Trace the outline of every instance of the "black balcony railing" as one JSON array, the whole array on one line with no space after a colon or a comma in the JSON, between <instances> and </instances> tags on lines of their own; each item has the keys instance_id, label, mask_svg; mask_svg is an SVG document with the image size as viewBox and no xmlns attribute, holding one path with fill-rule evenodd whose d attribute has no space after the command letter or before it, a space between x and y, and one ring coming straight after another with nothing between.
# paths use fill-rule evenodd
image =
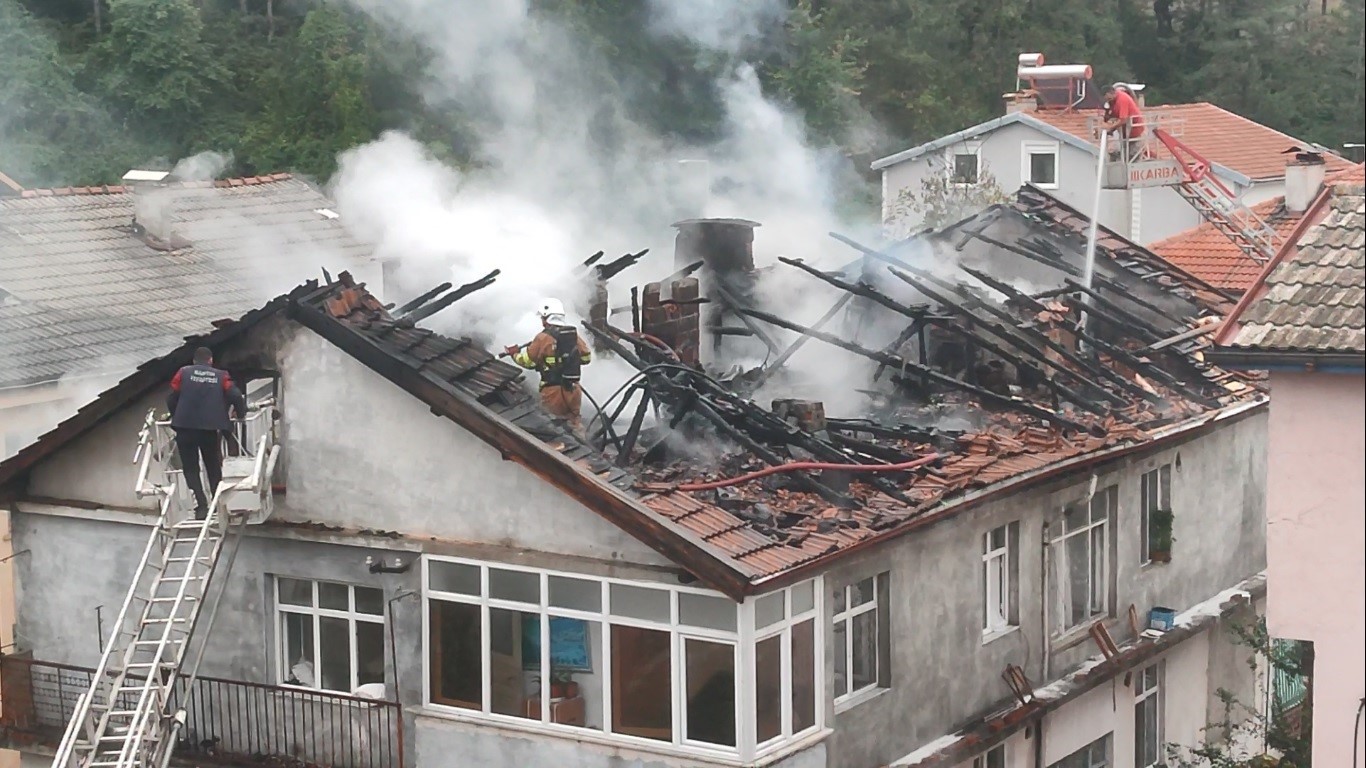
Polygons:
<instances>
[{"instance_id":1,"label":"black balcony railing","mask_svg":"<svg viewBox=\"0 0 1366 768\"><path fill-rule=\"evenodd\" d=\"M237 765L244 762L292 768L404 768L400 726L401 712L396 703L303 689L201 677L191 687L182 682L175 690L175 706L185 708L188 717L174 755L201 764ZM60 740L80 696L89 689L95 670L7 655L0 659L0 729L9 747L40 746L55 747Z\"/></svg>"}]
</instances>

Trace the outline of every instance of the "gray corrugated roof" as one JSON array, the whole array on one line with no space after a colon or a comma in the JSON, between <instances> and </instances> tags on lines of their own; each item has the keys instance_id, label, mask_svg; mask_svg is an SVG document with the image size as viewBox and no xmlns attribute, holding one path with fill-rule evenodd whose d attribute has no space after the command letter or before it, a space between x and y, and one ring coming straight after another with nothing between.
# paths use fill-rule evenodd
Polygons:
<instances>
[{"instance_id":1,"label":"gray corrugated roof","mask_svg":"<svg viewBox=\"0 0 1366 768\"><path fill-rule=\"evenodd\" d=\"M1226 344L1229 348L1263 352L1366 353L1366 196L1361 185L1340 185L1335 188L1326 217L1303 234L1292 257L1275 267L1265 280L1265 292L1243 309L1237 334Z\"/></svg>"},{"instance_id":2,"label":"gray corrugated roof","mask_svg":"<svg viewBox=\"0 0 1366 768\"><path fill-rule=\"evenodd\" d=\"M349 235L342 222L314 212L330 204L326 197L303 181L280 175L169 188L174 233L190 242L190 246L170 253L152 248L128 229L133 217L133 195L122 188L61 190L57 194L26 192L24 197L0 199L0 287L10 296L0 313L0 387L53 380L71 372L101 370L123 372L121 359L142 360L174 348L185 335L200 332L213 320L237 316L327 267L335 271L354 267L368 259L369 250Z\"/></svg>"}]
</instances>

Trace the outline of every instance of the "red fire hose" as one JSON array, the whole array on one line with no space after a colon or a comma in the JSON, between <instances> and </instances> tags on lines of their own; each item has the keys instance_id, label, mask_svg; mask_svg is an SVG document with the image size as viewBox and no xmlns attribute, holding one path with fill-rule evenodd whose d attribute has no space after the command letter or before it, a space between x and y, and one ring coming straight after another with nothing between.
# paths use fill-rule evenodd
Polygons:
<instances>
[{"instance_id":1,"label":"red fire hose","mask_svg":"<svg viewBox=\"0 0 1366 768\"><path fill-rule=\"evenodd\" d=\"M826 470L860 472L893 472L911 470L930 463L940 458L940 454L934 453L911 461L895 464L846 464L815 462L796 462L768 467L735 477L708 482L679 484L676 488L682 491L704 491L739 484L773 474L807 470Z\"/></svg>"}]
</instances>

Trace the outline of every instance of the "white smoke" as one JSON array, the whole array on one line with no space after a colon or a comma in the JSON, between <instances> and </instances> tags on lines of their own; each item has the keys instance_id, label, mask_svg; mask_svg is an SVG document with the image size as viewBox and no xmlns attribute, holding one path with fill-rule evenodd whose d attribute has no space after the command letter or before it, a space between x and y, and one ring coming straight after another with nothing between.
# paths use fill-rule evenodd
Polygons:
<instances>
[{"instance_id":1,"label":"white smoke","mask_svg":"<svg viewBox=\"0 0 1366 768\"><path fill-rule=\"evenodd\" d=\"M171 172L172 178L181 181L209 181L216 178L232 165L233 157L231 153L225 154L209 150L182 159L175 164Z\"/></svg>"},{"instance_id":2,"label":"white smoke","mask_svg":"<svg viewBox=\"0 0 1366 768\"><path fill-rule=\"evenodd\" d=\"M344 154L329 187L348 226L385 258L398 260L399 302L446 280L458 285L500 268L498 282L425 321L434 328L478 336L496 346L527 341L539 327L531 312L542 297L555 296L583 312L587 281L573 277L577 266L594 251L604 250L608 258L650 247L651 255L613 282L612 305L626 304L626 288L673 272L673 221L700 216L758 220L754 249L759 267L788 254L828 268L852 259L848 250L825 237L831 229L874 231L877 211L869 209L867 226L853 227L834 212L839 197L861 182L838 152L810 145L802 118L764 94L755 71L735 54L751 43L781 31L786 7L782 0L673 2L651 0L647 33L663 38L685 38L732 63L717 85L725 115L721 139L704 146L680 144L633 120L611 62L573 30L517 0L460 3L460 14L440 0L349 0L395 35L421 44L433 53L432 64L421 76L426 100L436 108L454 105L473 117L478 138L473 167L461 171L442 163L410 136L393 132ZM809 323L829 308L829 299L801 289L816 281L800 275L794 293L764 294L781 315ZM585 384L595 393L614 390L626 369L600 363L585 369ZM832 377L831 392L847 390L849 381L828 364L811 366L813 375ZM711 188L700 202L695 190L699 179Z\"/></svg>"},{"instance_id":3,"label":"white smoke","mask_svg":"<svg viewBox=\"0 0 1366 768\"><path fill-rule=\"evenodd\" d=\"M646 0L651 13L651 28L658 33L688 38L707 49L735 54L781 25L787 13L786 4L780 0Z\"/></svg>"}]
</instances>

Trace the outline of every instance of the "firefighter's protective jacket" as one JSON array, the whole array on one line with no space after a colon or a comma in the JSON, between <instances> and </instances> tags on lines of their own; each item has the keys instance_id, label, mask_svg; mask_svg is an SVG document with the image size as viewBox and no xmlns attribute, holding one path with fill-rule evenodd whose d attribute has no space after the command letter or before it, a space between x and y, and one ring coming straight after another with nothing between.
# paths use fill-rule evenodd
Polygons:
<instances>
[{"instance_id":1,"label":"firefighter's protective jacket","mask_svg":"<svg viewBox=\"0 0 1366 768\"><path fill-rule=\"evenodd\" d=\"M171 380L171 391L167 402L174 428L225 431L231 428L228 405L234 406L239 416L245 416L246 406L243 394L233 383L228 372L208 365L193 364L180 368Z\"/></svg>"},{"instance_id":2,"label":"firefighter's protective jacket","mask_svg":"<svg viewBox=\"0 0 1366 768\"><path fill-rule=\"evenodd\" d=\"M540 387L578 384L581 367L591 362L591 351L572 326L551 326L534 337L532 341L513 356L514 361L524 368L537 370L541 376Z\"/></svg>"}]
</instances>

